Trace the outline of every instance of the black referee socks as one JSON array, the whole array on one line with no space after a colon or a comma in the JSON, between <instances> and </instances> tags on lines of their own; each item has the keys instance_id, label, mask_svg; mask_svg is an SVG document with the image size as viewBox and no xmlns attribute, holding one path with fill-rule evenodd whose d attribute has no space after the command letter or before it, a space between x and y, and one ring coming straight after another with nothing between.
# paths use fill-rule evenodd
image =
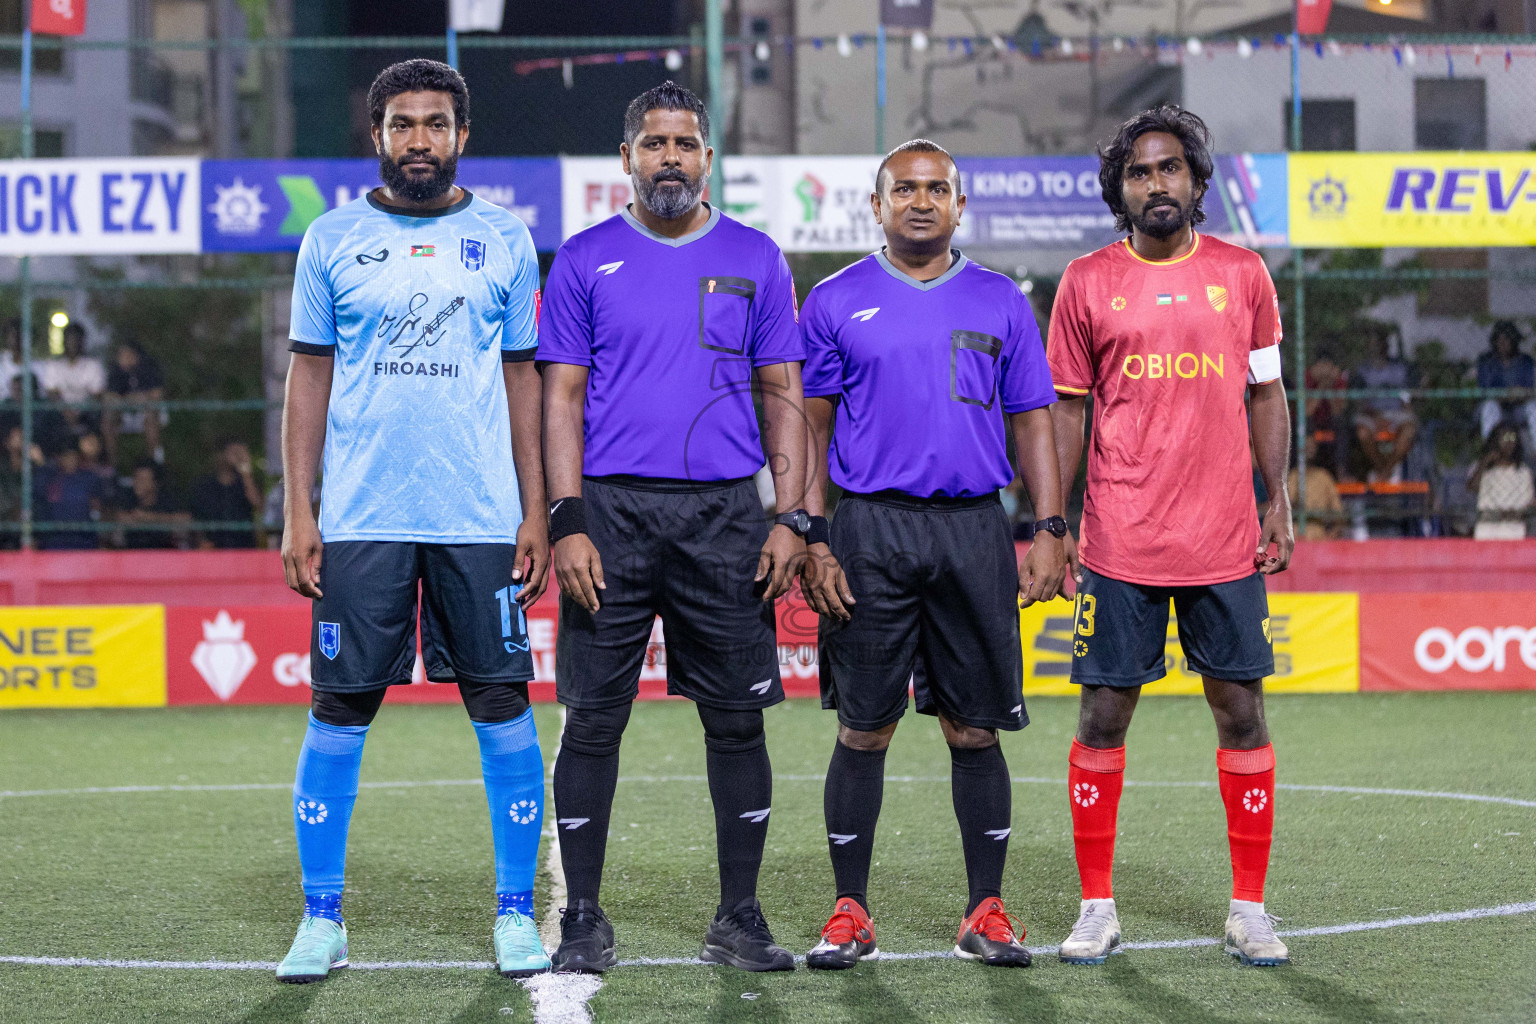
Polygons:
<instances>
[{"instance_id":1,"label":"black referee socks","mask_svg":"<svg viewBox=\"0 0 1536 1024\"><path fill-rule=\"evenodd\" d=\"M766 746L762 710L725 710L698 705L698 712L705 731L707 777L715 815L722 912L726 913L755 897L772 803L772 769Z\"/></svg>"},{"instance_id":2,"label":"black referee socks","mask_svg":"<svg viewBox=\"0 0 1536 1024\"><path fill-rule=\"evenodd\" d=\"M968 916L985 898L999 897L1011 825L1011 782L1006 761L999 745L994 744L983 748L950 748L952 764L952 798L960 829L969 890Z\"/></svg>"},{"instance_id":3,"label":"black referee socks","mask_svg":"<svg viewBox=\"0 0 1536 1024\"><path fill-rule=\"evenodd\" d=\"M867 889L875 828L881 810L886 750L866 751L847 747L839 741L835 745L828 771L824 792L824 810L830 854L837 888L837 899L852 898L868 911Z\"/></svg>"}]
</instances>

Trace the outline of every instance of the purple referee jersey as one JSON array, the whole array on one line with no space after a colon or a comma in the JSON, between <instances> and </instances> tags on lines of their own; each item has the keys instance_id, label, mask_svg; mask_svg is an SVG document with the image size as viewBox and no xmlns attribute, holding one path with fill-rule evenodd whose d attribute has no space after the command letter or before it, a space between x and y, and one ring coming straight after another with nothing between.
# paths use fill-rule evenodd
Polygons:
<instances>
[{"instance_id":1,"label":"purple referee jersey","mask_svg":"<svg viewBox=\"0 0 1536 1024\"><path fill-rule=\"evenodd\" d=\"M860 494L893 489L917 497L972 497L995 492L1011 481L1003 413L1018 413L1052 404L1055 396L1043 346L1029 303L1012 279L974 264L954 249L952 267L933 281L919 282L893 266L883 252L871 254L818 284L806 298L800 324L808 353L803 375L805 396L839 398L829 460L830 478L845 490Z\"/></svg>"},{"instance_id":2,"label":"purple referee jersey","mask_svg":"<svg viewBox=\"0 0 1536 1024\"><path fill-rule=\"evenodd\" d=\"M537 360L589 366L585 406L583 474L717 481L751 476L765 463L751 393L752 369L770 364L804 361L804 347L797 328L793 279L783 255L771 238L711 209L707 224L687 236L673 240L647 229L627 210L572 237L558 250L543 293Z\"/></svg>"}]
</instances>

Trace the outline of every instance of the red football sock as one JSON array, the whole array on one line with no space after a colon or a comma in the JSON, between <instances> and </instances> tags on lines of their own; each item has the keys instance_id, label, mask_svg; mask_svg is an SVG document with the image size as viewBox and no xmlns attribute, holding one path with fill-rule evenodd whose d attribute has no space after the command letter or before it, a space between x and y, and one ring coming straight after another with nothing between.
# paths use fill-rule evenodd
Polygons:
<instances>
[{"instance_id":1,"label":"red football sock","mask_svg":"<svg viewBox=\"0 0 1536 1024\"><path fill-rule=\"evenodd\" d=\"M1233 899L1262 902L1273 831L1275 784L1275 759L1272 745L1250 750L1217 749L1217 761L1220 788L1226 811L1233 876Z\"/></svg>"},{"instance_id":2,"label":"red football sock","mask_svg":"<svg viewBox=\"0 0 1536 1024\"><path fill-rule=\"evenodd\" d=\"M1085 746L1074 739L1071 748L1068 777L1075 850L1084 899L1108 899L1113 897L1112 874L1118 807L1123 785L1125 761L1125 747L1098 749Z\"/></svg>"}]
</instances>

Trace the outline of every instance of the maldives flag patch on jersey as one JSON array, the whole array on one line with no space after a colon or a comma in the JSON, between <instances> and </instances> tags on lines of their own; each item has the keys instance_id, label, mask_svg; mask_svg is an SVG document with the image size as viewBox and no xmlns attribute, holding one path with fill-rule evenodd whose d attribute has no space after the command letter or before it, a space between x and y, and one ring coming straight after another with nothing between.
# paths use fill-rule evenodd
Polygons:
<instances>
[{"instance_id":1,"label":"maldives flag patch on jersey","mask_svg":"<svg viewBox=\"0 0 1536 1024\"><path fill-rule=\"evenodd\" d=\"M411 245L409 255L411 257L435 257L435 245Z\"/></svg>"}]
</instances>

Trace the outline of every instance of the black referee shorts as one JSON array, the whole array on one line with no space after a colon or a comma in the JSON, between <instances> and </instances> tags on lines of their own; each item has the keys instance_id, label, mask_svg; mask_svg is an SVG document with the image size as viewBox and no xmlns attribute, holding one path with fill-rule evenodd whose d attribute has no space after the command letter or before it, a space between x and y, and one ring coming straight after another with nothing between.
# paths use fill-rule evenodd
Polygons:
<instances>
[{"instance_id":1,"label":"black referee shorts","mask_svg":"<svg viewBox=\"0 0 1536 1024\"><path fill-rule=\"evenodd\" d=\"M515 599L520 586L512 582L516 546L509 544L442 545L410 542L339 541L324 544L321 577L322 598L312 603L312 689L323 692L359 692L411 681L415 658L418 605L422 654L427 678L433 682L518 683L532 680L534 672L524 616Z\"/></svg>"},{"instance_id":2,"label":"black referee shorts","mask_svg":"<svg viewBox=\"0 0 1536 1024\"><path fill-rule=\"evenodd\" d=\"M669 694L684 696L700 704L727 710L760 709L782 701L774 606L761 600L764 586L753 579L770 528L751 478L714 483L611 476L583 478L588 534L601 557L606 589L597 592L601 608L594 616L562 593L556 656L557 700L571 708L602 708L634 701L655 618L661 617Z\"/></svg>"},{"instance_id":3,"label":"black referee shorts","mask_svg":"<svg viewBox=\"0 0 1536 1024\"><path fill-rule=\"evenodd\" d=\"M856 602L847 623L823 617L819 629L820 677L823 707L836 710L844 727L872 732L899 720L905 712L910 681L919 713L944 715L950 721L979 728L1019 730L1029 722L1022 697L1022 657L1019 632L1018 575L1011 529L996 495L972 499L921 499L889 494L865 496L843 495L831 527L831 549L843 568Z\"/></svg>"},{"instance_id":4,"label":"black referee shorts","mask_svg":"<svg viewBox=\"0 0 1536 1024\"><path fill-rule=\"evenodd\" d=\"M1191 671L1210 678L1245 682L1271 676L1275 671L1264 577L1259 572L1235 581L1201 586L1153 587L1103 576L1084 566L1076 604L1071 682L1082 685L1135 687L1164 678L1171 664L1166 648L1171 601L1176 612L1178 636Z\"/></svg>"}]
</instances>

